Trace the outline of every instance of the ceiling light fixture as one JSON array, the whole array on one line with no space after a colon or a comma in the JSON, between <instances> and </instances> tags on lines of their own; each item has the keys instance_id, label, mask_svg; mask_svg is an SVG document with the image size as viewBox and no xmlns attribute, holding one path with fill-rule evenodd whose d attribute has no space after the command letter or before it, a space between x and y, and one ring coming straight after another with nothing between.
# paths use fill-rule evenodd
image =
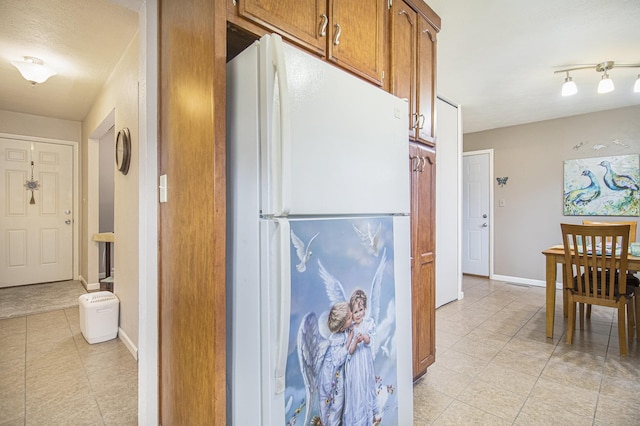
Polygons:
<instances>
[{"instance_id":1,"label":"ceiling light fixture","mask_svg":"<svg viewBox=\"0 0 640 426\"><path fill-rule=\"evenodd\" d=\"M569 71L566 71L567 75L565 79L565 82L562 87L562 96L570 96L576 93L577 93L577 88L576 84L569 75Z\"/></svg>"},{"instance_id":2,"label":"ceiling light fixture","mask_svg":"<svg viewBox=\"0 0 640 426\"><path fill-rule=\"evenodd\" d=\"M44 65L43 61L37 57L25 56L22 61L13 61L11 62L20 72L25 79L34 86L37 84L44 82L52 76L57 74L52 69Z\"/></svg>"},{"instance_id":3,"label":"ceiling light fixture","mask_svg":"<svg viewBox=\"0 0 640 426\"><path fill-rule=\"evenodd\" d=\"M640 68L640 64L615 64L614 61L606 61L598 64L591 64L570 66L559 70L554 71L554 73L566 73L565 81L562 87L562 96L569 96L577 93L577 87L573 79L569 76L569 72L584 69L595 69L595 71L603 73L602 78L598 84L597 93L607 93L613 91L615 87L613 82L609 75L608 71L616 67L625 67ZM640 92L640 73L634 85L634 92Z\"/></svg>"}]
</instances>

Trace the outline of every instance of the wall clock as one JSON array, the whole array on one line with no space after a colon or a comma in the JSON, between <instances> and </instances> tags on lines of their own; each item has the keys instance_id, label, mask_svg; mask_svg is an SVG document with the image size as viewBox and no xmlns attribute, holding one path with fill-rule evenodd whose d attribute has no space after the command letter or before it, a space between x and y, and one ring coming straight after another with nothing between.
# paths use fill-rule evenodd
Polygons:
<instances>
[{"instance_id":1,"label":"wall clock","mask_svg":"<svg viewBox=\"0 0 640 426\"><path fill-rule=\"evenodd\" d=\"M130 164L131 156L131 146L130 133L128 128L124 128L118 132L116 140L115 149L115 159L118 170L124 175L128 173Z\"/></svg>"}]
</instances>

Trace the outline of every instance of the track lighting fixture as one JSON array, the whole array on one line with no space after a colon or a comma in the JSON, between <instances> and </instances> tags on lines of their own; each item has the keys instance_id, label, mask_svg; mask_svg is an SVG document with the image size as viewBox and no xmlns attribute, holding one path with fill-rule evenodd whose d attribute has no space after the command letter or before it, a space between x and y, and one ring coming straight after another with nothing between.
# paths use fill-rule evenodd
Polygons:
<instances>
[{"instance_id":1,"label":"track lighting fixture","mask_svg":"<svg viewBox=\"0 0 640 426\"><path fill-rule=\"evenodd\" d=\"M596 72L602 73L602 77L598 85L597 90L598 93L607 93L613 91L615 87L613 82L609 75L609 71L615 67L625 67L640 68L640 63L636 64L615 64L614 61L606 61L598 64L591 64L570 66L559 70L554 71L554 73L566 73L565 81L562 87L562 96L570 96L578 92L578 88L568 72L585 69L595 69ZM640 73L633 87L634 92L640 93Z\"/></svg>"}]
</instances>

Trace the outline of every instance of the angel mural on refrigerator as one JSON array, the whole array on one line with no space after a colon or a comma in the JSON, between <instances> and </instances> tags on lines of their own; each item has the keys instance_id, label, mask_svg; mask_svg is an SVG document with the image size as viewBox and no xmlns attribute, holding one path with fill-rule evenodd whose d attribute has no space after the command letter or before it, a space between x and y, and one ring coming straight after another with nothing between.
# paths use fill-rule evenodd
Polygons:
<instances>
[{"instance_id":1,"label":"angel mural on refrigerator","mask_svg":"<svg viewBox=\"0 0 640 426\"><path fill-rule=\"evenodd\" d=\"M307 269L302 272L292 273L292 310L285 396L287 425L397 425L397 382L395 342L395 287L393 271L393 222L391 218L373 218L299 221L292 224L292 250L299 251L300 241L314 239L313 257L306 259ZM376 251L363 241L361 229L376 229ZM385 242L391 243L387 249Z\"/></svg>"}]
</instances>

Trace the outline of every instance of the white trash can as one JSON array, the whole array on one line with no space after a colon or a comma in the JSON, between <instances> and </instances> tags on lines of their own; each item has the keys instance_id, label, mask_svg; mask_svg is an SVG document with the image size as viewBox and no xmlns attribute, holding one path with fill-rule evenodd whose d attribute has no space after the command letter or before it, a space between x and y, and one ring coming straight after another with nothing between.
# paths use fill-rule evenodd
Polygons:
<instances>
[{"instance_id":1,"label":"white trash can","mask_svg":"<svg viewBox=\"0 0 640 426\"><path fill-rule=\"evenodd\" d=\"M117 336L118 330L119 308L119 300L112 292L105 291L91 293L85 294L79 297L79 306L80 326L83 336L89 344L97 343L113 339Z\"/></svg>"}]
</instances>

